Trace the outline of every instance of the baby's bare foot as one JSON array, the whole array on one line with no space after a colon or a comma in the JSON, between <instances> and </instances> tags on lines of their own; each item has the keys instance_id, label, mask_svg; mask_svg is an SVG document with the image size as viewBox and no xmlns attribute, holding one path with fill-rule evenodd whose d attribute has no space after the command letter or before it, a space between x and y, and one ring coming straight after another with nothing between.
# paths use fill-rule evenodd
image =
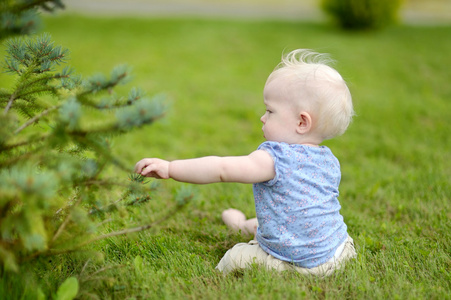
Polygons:
<instances>
[{"instance_id":1,"label":"baby's bare foot","mask_svg":"<svg viewBox=\"0 0 451 300\"><path fill-rule=\"evenodd\" d=\"M236 209L231 208L226 210L222 214L222 219L227 226L237 232L241 230L242 233L247 235L256 234L257 223L256 219L252 219L246 220L245 214Z\"/></svg>"},{"instance_id":2,"label":"baby's bare foot","mask_svg":"<svg viewBox=\"0 0 451 300\"><path fill-rule=\"evenodd\" d=\"M233 229L238 230L240 229L240 224L247 220L246 219L245 215L240 211L236 209L230 208L231 209L224 210L222 213L222 219L227 226Z\"/></svg>"}]
</instances>

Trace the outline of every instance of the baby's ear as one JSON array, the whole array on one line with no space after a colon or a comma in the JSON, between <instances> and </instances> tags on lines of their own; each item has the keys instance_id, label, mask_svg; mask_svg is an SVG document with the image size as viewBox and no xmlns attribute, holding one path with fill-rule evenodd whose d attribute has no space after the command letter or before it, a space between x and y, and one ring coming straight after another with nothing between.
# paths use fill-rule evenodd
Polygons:
<instances>
[{"instance_id":1,"label":"baby's ear","mask_svg":"<svg viewBox=\"0 0 451 300\"><path fill-rule=\"evenodd\" d=\"M303 112L300 113L299 116L297 127L296 129L297 133L301 134L305 134L309 132L311 130L312 126L312 119L309 113L303 111Z\"/></svg>"}]
</instances>

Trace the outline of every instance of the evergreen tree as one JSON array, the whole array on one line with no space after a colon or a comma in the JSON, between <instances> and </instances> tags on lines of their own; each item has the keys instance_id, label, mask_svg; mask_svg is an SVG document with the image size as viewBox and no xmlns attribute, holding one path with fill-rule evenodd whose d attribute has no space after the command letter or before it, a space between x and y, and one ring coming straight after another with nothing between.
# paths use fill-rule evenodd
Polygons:
<instances>
[{"instance_id":1,"label":"evergreen tree","mask_svg":"<svg viewBox=\"0 0 451 300\"><path fill-rule=\"evenodd\" d=\"M110 141L115 135L126 133L135 128L150 124L164 115L164 106L161 97L146 98L140 89L132 88L127 96L117 95L114 91L115 86L128 82L131 71L125 66L119 66L113 69L110 76L98 75L85 79L75 74L72 68L65 66L68 56L68 50L55 44L48 33L33 37L16 37L5 41L6 53L3 70L17 79L12 89L0 88L0 274L20 270L20 263L40 256L72 252L102 238L143 230L154 226L149 224L103 234L98 231L98 224L130 206L141 204L149 200L154 187L146 184L141 176L130 175L130 180L111 178L104 174L109 165L129 172L131 167L123 164L120 159L111 154ZM38 6L51 10L62 5L59 1L1 1L2 26L0 31L4 37L29 31L31 27L22 21L30 12L35 13ZM179 195L175 209L180 209L192 195L189 191ZM101 195L116 185L123 191L114 199Z\"/></svg>"},{"instance_id":2,"label":"evergreen tree","mask_svg":"<svg viewBox=\"0 0 451 300\"><path fill-rule=\"evenodd\" d=\"M29 34L35 32L40 22L37 12L39 8L45 11L52 12L58 9L63 9L64 6L61 0L0 0L0 39L3 39L9 36L21 34Z\"/></svg>"}]
</instances>

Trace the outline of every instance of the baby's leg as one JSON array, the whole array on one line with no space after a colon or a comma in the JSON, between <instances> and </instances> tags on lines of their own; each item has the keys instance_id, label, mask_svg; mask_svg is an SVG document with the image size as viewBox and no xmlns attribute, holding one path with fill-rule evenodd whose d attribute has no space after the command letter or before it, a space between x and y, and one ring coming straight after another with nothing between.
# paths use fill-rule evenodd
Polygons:
<instances>
[{"instance_id":1,"label":"baby's leg","mask_svg":"<svg viewBox=\"0 0 451 300\"><path fill-rule=\"evenodd\" d=\"M234 209L228 209L222 212L222 218L225 224L230 228L236 231L240 231L244 234L249 235L253 234L254 235L256 234L257 226L257 219L255 218L247 220L245 216L241 211Z\"/></svg>"}]
</instances>

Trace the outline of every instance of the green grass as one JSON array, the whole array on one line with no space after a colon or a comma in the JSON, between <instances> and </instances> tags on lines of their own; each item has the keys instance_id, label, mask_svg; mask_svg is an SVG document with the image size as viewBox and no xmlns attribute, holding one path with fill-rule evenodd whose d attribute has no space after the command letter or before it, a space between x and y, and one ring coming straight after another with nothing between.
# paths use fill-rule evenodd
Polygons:
<instances>
[{"instance_id":1,"label":"green grass","mask_svg":"<svg viewBox=\"0 0 451 300\"><path fill-rule=\"evenodd\" d=\"M156 124L115 140L115 150L131 167L142 157L185 158L207 155L242 155L253 151L263 140L259 118L263 114L262 91L265 80L280 59L282 52L304 47L331 54L337 61L335 66L349 82L357 115L348 131L341 137L327 142L342 164L341 202L343 215L356 245L358 258L346 266L345 270L325 279L305 277L292 273L280 274L255 268L224 277L213 270L227 249L246 239L230 232L221 222L220 215L223 209L236 206L250 216L254 215L251 185L215 184L195 187L196 197L185 210L171 218L158 229L127 237L114 238L95 245L103 254L103 259L55 257L42 263L51 271L39 270L35 280L46 294L53 293L66 276L77 276L81 285L80 298L121 299L314 299L451 299L451 163L449 130L451 117L451 38L451 27L393 27L380 32L343 32L324 24L291 22L204 20L158 20L107 18L94 19L65 15L45 18L44 23L56 42L72 50L70 64L82 75L110 71L115 64L126 63L134 67L133 86L140 86L151 94L166 93L170 103L166 118ZM152 203L124 217L124 222L132 224L135 219L150 219L173 204L172 192L184 184L164 180ZM9 283L21 290L24 284L4 279L0 291ZM7 75L0 75L0 82L7 82Z\"/></svg>"}]
</instances>

